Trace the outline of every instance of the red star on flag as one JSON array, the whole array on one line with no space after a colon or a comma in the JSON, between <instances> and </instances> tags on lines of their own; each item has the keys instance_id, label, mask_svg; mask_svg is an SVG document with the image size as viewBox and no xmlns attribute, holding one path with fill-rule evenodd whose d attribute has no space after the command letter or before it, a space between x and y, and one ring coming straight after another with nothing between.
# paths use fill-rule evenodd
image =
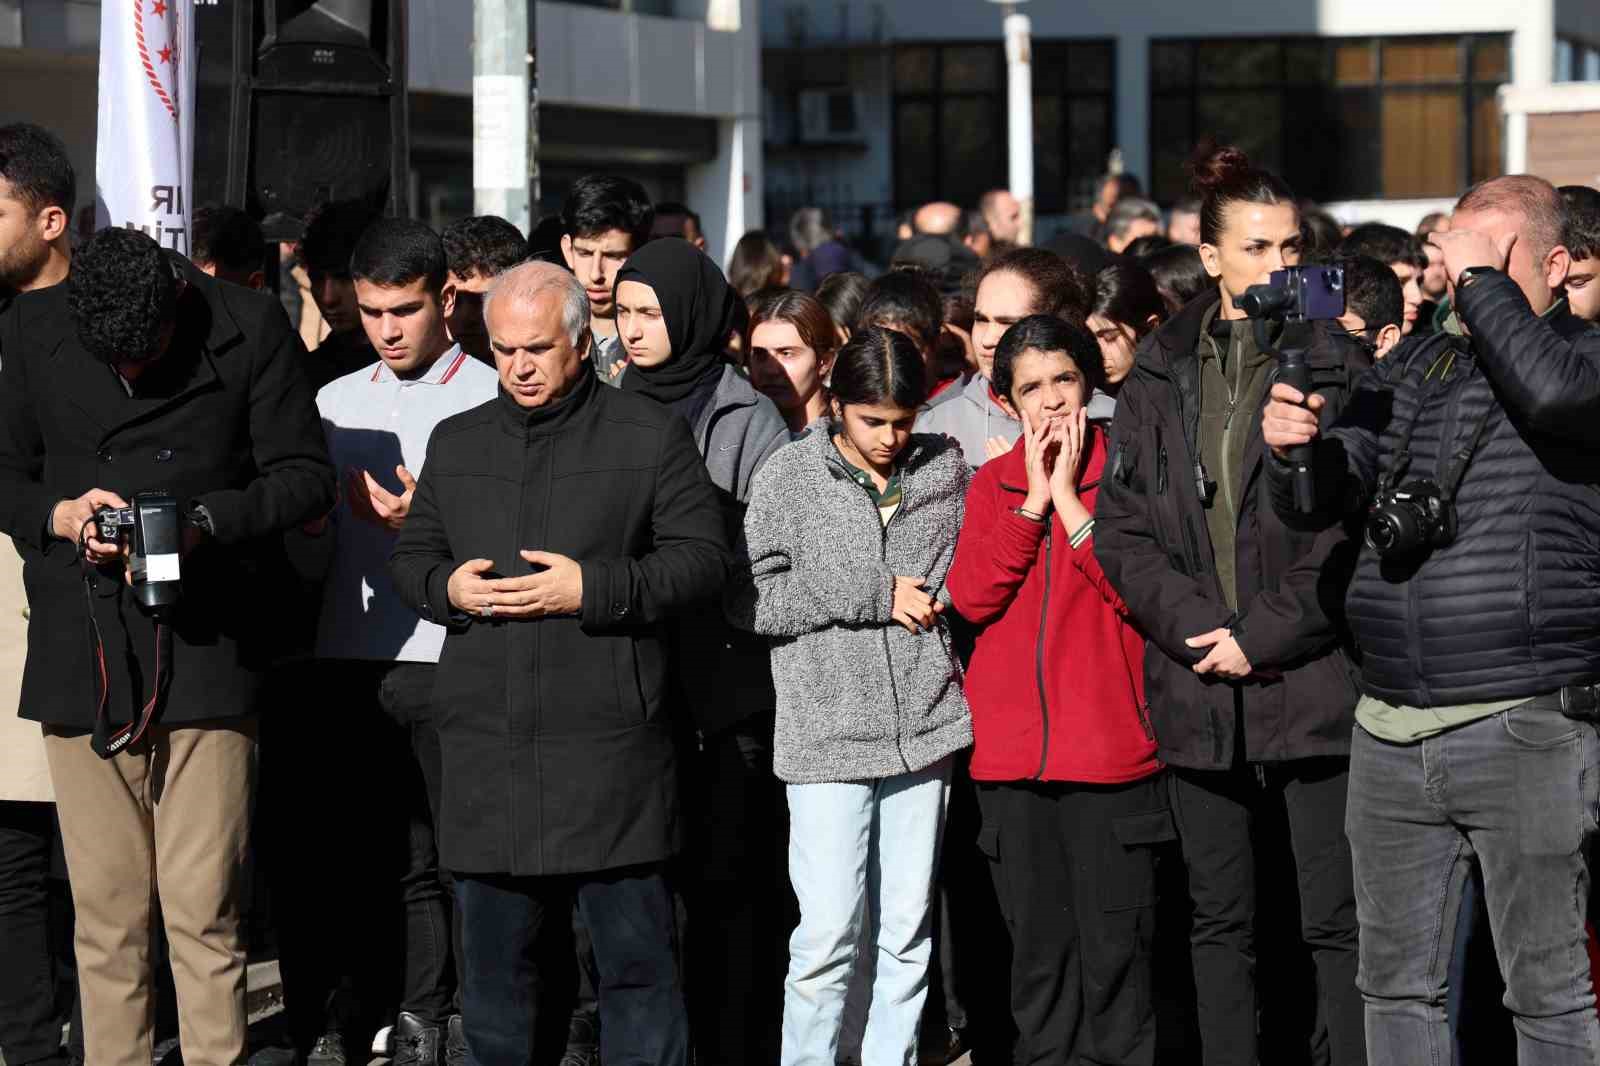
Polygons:
<instances>
[{"instance_id":1,"label":"red star on flag","mask_svg":"<svg viewBox=\"0 0 1600 1066\"><path fill-rule=\"evenodd\" d=\"M172 49L169 45L161 49L159 53L160 61L164 64L170 63L172 58Z\"/></svg>"},{"instance_id":2,"label":"red star on flag","mask_svg":"<svg viewBox=\"0 0 1600 1066\"><path fill-rule=\"evenodd\" d=\"M153 14L158 17L164 17L167 7L165 0L153 0L152 7Z\"/></svg>"}]
</instances>

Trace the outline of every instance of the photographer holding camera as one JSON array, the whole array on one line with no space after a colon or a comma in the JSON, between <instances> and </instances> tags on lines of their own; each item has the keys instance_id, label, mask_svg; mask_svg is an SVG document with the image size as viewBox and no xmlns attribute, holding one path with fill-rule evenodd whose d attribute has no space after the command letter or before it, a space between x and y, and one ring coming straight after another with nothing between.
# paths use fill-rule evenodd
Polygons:
<instances>
[{"instance_id":1,"label":"photographer holding camera","mask_svg":"<svg viewBox=\"0 0 1600 1066\"><path fill-rule=\"evenodd\" d=\"M1265 458L1257 418L1278 362L1271 343L1290 348L1291 334L1305 345L1294 349L1330 410L1341 408L1350 384L1371 364L1360 347L1327 322L1272 322L1265 339L1235 301L1300 259L1302 238L1295 196L1279 177L1251 165L1237 149L1201 150L1193 167L1197 190L1203 194L1201 256L1215 284L1144 339L1118 397L1105 476L1096 505L1096 556L1150 644L1144 660L1149 721L1170 774L1172 805L1195 909L1191 943L1205 1066L1257 1063L1255 822L1264 813L1287 818L1299 881L1302 936L1316 963L1318 988L1334 1066L1365 1062L1360 1001L1356 991L1356 934L1349 852L1342 832L1349 735L1356 692L1318 589L1318 572L1338 538L1294 531L1274 513L1261 473ZM1309 270L1299 277L1323 283L1337 271ZM1337 291L1326 284L1318 292L1343 308Z\"/></svg>"},{"instance_id":2,"label":"photographer holding camera","mask_svg":"<svg viewBox=\"0 0 1600 1066\"><path fill-rule=\"evenodd\" d=\"M0 529L18 544L32 610L19 716L42 724L76 910L76 947L88 1061L98 1066L149 1066L154 1022L150 935L158 904L170 944L185 1061L218 1066L245 1061L245 956L239 921L254 758L256 697L274 634L271 584L261 576L280 533L327 513L334 501L334 477L303 368L303 349L273 296L216 281L138 231L114 228L98 232L74 254L67 283L18 296L0 323ZM102 508L125 508L130 529L118 536Z\"/></svg>"},{"instance_id":3,"label":"photographer holding camera","mask_svg":"<svg viewBox=\"0 0 1600 1066\"><path fill-rule=\"evenodd\" d=\"M1600 337L1569 312L1560 291L1571 259L1562 241L1563 201L1543 179L1518 175L1480 183L1458 201L1449 231L1429 238L1443 252L1455 315L1441 333L1403 345L1360 381L1342 416L1328 430L1324 403L1279 385L1263 415L1263 438L1277 455L1312 442L1320 523L1366 515L1366 535L1345 607L1361 660L1362 688L1352 749L1348 830L1354 856L1368 1043L1376 1066L1448 1061L1447 980L1464 883L1476 858L1523 1066L1600 1062L1600 1036L1584 930L1600 769L1600 741L1592 724L1600 714L1600 470ZM1267 464L1274 504L1286 520L1302 521L1290 497L1285 463Z\"/></svg>"}]
</instances>

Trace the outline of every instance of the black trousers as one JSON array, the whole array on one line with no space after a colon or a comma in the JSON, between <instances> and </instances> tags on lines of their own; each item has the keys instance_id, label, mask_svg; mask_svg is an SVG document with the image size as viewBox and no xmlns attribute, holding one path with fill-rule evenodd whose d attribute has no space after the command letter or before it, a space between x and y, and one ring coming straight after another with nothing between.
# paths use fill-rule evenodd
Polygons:
<instances>
[{"instance_id":1,"label":"black trousers","mask_svg":"<svg viewBox=\"0 0 1600 1066\"><path fill-rule=\"evenodd\" d=\"M534 1061L537 1034L548 1007L549 973L540 944L552 932L566 933L575 901L592 938L600 976L601 1060L621 1066L687 1066L689 1059L688 1021L678 972L673 896L658 867L637 867L587 875L536 877L472 874L457 875L457 901L461 912L465 968L464 1015L469 1053L474 1066L527 1066Z\"/></svg>"},{"instance_id":2,"label":"black trousers","mask_svg":"<svg viewBox=\"0 0 1600 1066\"><path fill-rule=\"evenodd\" d=\"M1364 1009L1356 984L1358 932L1350 851L1344 828L1349 760L1321 757L1258 767L1242 764L1227 771L1198 771L1174 768L1169 775L1172 803L1194 908L1191 943L1204 1066L1254 1066L1258 1056L1255 922L1257 917L1255 827L1264 804L1282 805L1298 879L1301 938L1315 965L1319 1012L1333 1066L1358 1066L1365 1063Z\"/></svg>"},{"instance_id":3,"label":"black trousers","mask_svg":"<svg viewBox=\"0 0 1600 1066\"><path fill-rule=\"evenodd\" d=\"M70 896L51 890L52 869L65 867L53 859L59 849L54 805L47 803L0 801L0 946L0 1050L9 1066L21 1066L58 1055L66 996L59 995L64 986L76 987L71 942ZM74 993L69 1009L73 1012L72 1040L77 1060L83 1060L82 1026Z\"/></svg>"},{"instance_id":4,"label":"black trousers","mask_svg":"<svg viewBox=\"0 0 1600 1066\"><path fill-rule=\"evenodd\" d=\"M1123 785L1097 786L1045 783L978 783L978 795L983 814L983 845L990 855L997 892L1012 938L1011 1003L1019 1036L1013 1061L1018 1065L1076 1063L1148 1065L1155 1060L1156 1038L1151 959L1155 928L1155 846L1172 839L1173 829L1164 780L1159 775Z\"/></svg>"},{"instance_id":5,"label":"black trousers","mask_svg":"<svg viewBox=\"0 0 1600 1066\"><path fill-rule=\"evenodd\" d=\"M700 1066L736 1066L777 1061L780 1052L784 977L787 966L786 941L797 913L787 878L784 791L772 771L773 714L757 714L706 738L687 760L690 847L680 864L686 913L684 946L695 1059Z\"/></svg>"},{"instance_id":6,"label":"black trousers","mask_svg":"<svg viewBox=\"0 0 1600 1066\"><path fill-rule=\"evenodd\" d=\"M441 1026L455 1012L459 985L456 926L449 877L439 867L434 817L441 777L439 741L430 710L434 666L428 663L315 662L280 668L262 728L261 794L258 811L277 924L288 1026L297 1045L304 1050L323 1032L349 1031L359 1041L390 1020L396 1007Z\"/></svg>"}]
</instances>

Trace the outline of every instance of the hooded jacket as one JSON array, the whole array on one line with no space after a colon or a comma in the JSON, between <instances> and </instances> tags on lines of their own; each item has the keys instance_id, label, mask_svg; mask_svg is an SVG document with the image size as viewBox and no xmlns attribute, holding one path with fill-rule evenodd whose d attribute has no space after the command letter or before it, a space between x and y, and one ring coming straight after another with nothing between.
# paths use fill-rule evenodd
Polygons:
<instances>
[{"instance_id":1,"label":"hooded jacket","mask_svg":"<svg viewBox=\"0 0 1600 1066\"><path fill-rule=\"evenodd\" d=\"M868 494L852 478L829 433L816 432L780 450L759 474L744 525L753 579L732 602L738 622L771 639L771 668L777 696L774 772L788 783L844 782L877 779L922 769L971 744L972 734L957 661L945 624L913 634L892 620L895 576L922 577L929 593L941 593L955 549L970 472L958 451L943 438L913 435L900 461L902 502L886 526Z\"/></svg>"},{"instance_id":2,"label":"hooded jacket","mask_svg":"<svg viewBox=\"0 0 1600 1066\"><path fill-rule=\"evenodd\" d=\"M965 517L947 584L954 607L980 630L964 683L976 737L970 773L978 781L1032 780L1105 784L1127 783L1157 772L1156 746L1144 703L1144 639L1094 556L1092 533L1075 544L1053 508L1045 524L1015 514L1027 495L1026 455L1020 447L983 466L968 491ZM1107 457L1104 432L1096 427L1085 462L1079 498L1092 511Z\"/></svg>"},{"instance_id":3,"label":"hooded jacket","mask_svg":"<svg viewBox=\"0 0 1600 1066\"><path fill-rule=\"evenodd\" d=\"M951 438L960 446L969 466L975 470L988 460L986 444L990 437L999 437L1014 444L1021 434L1021 423L1010 416L993 398L988 379L977 374L957 394L924 410L918 418L915 428L918 433L941 434Z\"/></svg>"},{"instance_id":4,"label":"hooded jacket","mask_svg":"<svg viewBox=\"0 0 1600 1066\"><path fill-rule=\"evenodd\" d=\"M1237 749L1250 761L1275 761L1348 753L1357 695L1353 671L1339 645L1342 596L1354 553L1342 527L1314 533L1290 527L1271 506L1259 409L1237 413L1252 420L1240 474L1234 551L1238 612L1230 612L1222 592L1197 481L1199 325L1221 298L1213 287L1140 343L1133 370L1118 392L1109 463L1096 504L1095 551L1106 573L1150 643L1145 656L1146 694L1163 761L1200 770L1233 766ZM1330 426L1343 408L1354 380L1371 364L1356 344L1317 326L1307 357L1314 389L1326 398L1323 419ZM1191 669L1207 652L1186 646L1186 639L1220 628L1229 628L1256 672L1240 682L1198 675Z\"/></svg>"}]
</instances>

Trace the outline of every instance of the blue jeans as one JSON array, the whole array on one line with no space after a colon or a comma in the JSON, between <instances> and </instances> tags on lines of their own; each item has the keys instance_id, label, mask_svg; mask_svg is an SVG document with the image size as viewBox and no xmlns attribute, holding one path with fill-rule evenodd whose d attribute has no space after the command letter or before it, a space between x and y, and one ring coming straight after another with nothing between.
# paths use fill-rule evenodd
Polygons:
<instances>
[{"instance_id":1,"label":"blue jeans","mask_svg":"<svg viewBox=\"0 0 1600 1066\"><path fill-rule=\"evenodd\" d=\"M862 1046L862 1061L877 1066L914 1061L931 955L930 915L951 764L947 758L924 770L870 781L787 786L790 815L790 875L802 916L790 942L790 963L785 988L782 1058L783 1066L835 1066L847 989L854 969L865 908L876 918L876 940L866 945L876 956L870 1010Z\"/></svg>"},{"instance_id":2,"label":"blue jeans","mask_svg":"<svg viewBox=\"0 0 1600 1066\"><path fill-rule=\"evenodd\" d=\"M1353 744L1347 822L1354 863L1360 935L1360 987L1364 997L1370 1066L1448 1066L1453 1052L1446 1014L1448 976L1471 859L1477 856L1499 963L1507 982L1506 1005L1514 1013L1520 1066L1591 1066L1600 1061L1600 1031L1586 948L1585 920L1590 880L1586 849L1596 829L1596 804L1600 789L1600 734L1543 706L1524 705L1417 743L1389 744L1356 727Z\"/></svg>"},{"instance_id":3,"label":"blue jeans","mask_svg":"<svg viewBox=\"0 0 1600 1066\"><path fill-rule=\"evenodd\" d=\"M673 898L658 868L639 867L578 876L518 877L503 875L457 875L456 895L461 914L465 972L464 1007L465 1030L471 1066L528 1066L532 1061L545 977L540 971L537 943L545 922L570 923L574 900L591 935L600 979L601 1058L610 1066L688 1066L688 1019L676 965Z\"/></svg>"}]
</instances>

